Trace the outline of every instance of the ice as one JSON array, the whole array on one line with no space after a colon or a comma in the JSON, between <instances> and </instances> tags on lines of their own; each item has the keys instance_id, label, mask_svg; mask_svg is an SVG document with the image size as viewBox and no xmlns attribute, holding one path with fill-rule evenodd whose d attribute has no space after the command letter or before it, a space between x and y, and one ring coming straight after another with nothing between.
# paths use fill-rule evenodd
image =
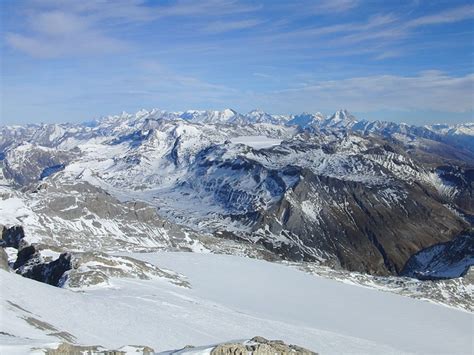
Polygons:
<instances>
[{"instance_id":1,"label":"ice","mask_svg":"<svg viewBox=\"0 0 474 355\"><path fill-rule=\"evenodd\" d=\"M255 149L260 149L269 148L273 146L278 145L282 142L282 140L270 138L269 137L258 135L260 136L241 136L235 137L230 139L232 143L237 144L244 144L251 147Z\"/></svg>"}]
</instances>

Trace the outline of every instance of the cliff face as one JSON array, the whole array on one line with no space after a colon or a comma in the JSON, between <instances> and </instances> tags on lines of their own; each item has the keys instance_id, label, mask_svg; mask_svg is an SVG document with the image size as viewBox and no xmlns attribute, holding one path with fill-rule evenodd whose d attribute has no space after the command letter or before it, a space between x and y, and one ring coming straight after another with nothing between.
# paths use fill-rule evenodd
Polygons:
<instances>
[{"instance_id":1,"label":"cliff face","mask_svg":"<svg viewBox=\"0 0 474 355\"><path fill-rule=\"evenodd\" d=\"M406 192L402 201L398 196L378 187L368 187L362 183L343 181L336 178L320 176L305 170L299 183L284 196L282 200L266 213L262 214L256 226L256 230L263 230L262 226L268 225L267 232L284 236L283 241L275 250L291 260L313 260L323 256L349 270L366 272L379 275L399 274L407 261L413 254L434 244L451 240L469 225L465 220L444 205L435 192L426 189L416 184L410 185L401 183L397 190ZM260 243L265 243L263 235Z\"/></svg>"}]
</instances>

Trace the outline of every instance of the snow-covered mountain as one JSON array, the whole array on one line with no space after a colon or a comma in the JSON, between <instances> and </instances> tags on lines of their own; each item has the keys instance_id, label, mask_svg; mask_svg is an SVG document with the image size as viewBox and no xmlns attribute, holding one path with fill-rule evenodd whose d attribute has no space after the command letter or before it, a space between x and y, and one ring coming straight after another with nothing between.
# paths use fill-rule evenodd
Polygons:
<instances>
[{"instance_id":1,"label":"snow-covered mountain","mask_svg":"<svg viewBox=\"0 0 474 355\"><path fill-rule=\"evenodd\" d=\"M474 123L465 123L461 124L452 125L444 124L436 124L429 126L427 126L427 128L435 132L446 135L455 135L459 136L461 135L474 136Z\"/></svg>"},{"instance_id":2,"label":"snow-covered mountain","mask_svg":"<svg viewBox=\"0 0 474 355\"><path fill-rule=\"evenodd\" d=\"M197 234L208 234L261 245L277 256L291 260L317 261L353 270L379 274L398 274L412 255L436 243L447 242L470 227L474 206L472 202L472 152L442 139L444 133L425 128L385 122L369 122L357 119L344 109L324 119L321 114L304 114L293 116L278 116L255 110L243 115L228 109L223 111L200 111L170 112L153 110L107 117L92 124L57 124L20 127L3 127L0 141L4 189L28 189L38 191L38 182L47 191L53 190L64 194L93 187L122 201L141 201L156 208L159 216L170 223L181 225ZM89 234L110 235L91 227ZM85 212L74 217L87 218ZM147 227L135 227L142 232ZM80 222L86 226L91 222Z\"/></svg>"}]
</instances>

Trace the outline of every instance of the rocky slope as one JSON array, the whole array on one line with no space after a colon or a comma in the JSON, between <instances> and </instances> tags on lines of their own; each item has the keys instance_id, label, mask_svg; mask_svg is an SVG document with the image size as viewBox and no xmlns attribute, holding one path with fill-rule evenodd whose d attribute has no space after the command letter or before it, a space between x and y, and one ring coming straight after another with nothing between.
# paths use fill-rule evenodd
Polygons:
<instances>
[{"instance_id":1,"label":"rocky slope","mask_svg":"<svg viewBox=\"0 0 474 355\"><path fill-rule=\"evenodd\" d=\"M177 274L167 270L162 270L151 264L128 257L112 255L98 251L69 251L63 246L61 247L43 244L30 244L25 236L23 227L19 226L7 227L3 226L0 242L2 256L1 267L5 270L14 272L28 278L57 287L77 289L100 286L110 286L109 279L114 278L129 278L142 279L161 278L180 286L189 287L188 283ZM9 256L4 250L8 250Z\"/></svg>"}]
</instances>

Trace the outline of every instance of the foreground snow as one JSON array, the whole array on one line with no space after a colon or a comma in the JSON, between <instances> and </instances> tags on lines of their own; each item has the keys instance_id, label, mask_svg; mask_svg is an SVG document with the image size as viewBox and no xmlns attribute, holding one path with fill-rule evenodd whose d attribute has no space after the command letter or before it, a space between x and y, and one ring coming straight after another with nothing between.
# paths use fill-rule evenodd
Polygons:
<instances>
[{"instance_id":1,"label":"foreground snow","mask_svg":"<svg viewBox=\"0 0 474 355\"><path fill-rule=\"evenodd\" d=\"M187 253L134 254L135 257L184 274L192 285L190 289L177 286L161 279L148 280L114 279L112 287L106 288L86 289L82 292L74 292L46 285L0 270L1 292L0 352L5 354L22 353L34 346L52 346L64 340L50 334L62 332L71 342L115 348L128 344L148 345L159 351L178 349L188 344L201 346L239 339L248 339L256 335L300 345L322 354L379 354L383 353L472 354L472 341L473 321L472 314L443 307L412 299L316 277L283 265L233 256ZM31 322L32 318L45 323ZM38 329L38 324L43 324L43 329Z\"/></svg>"}]
</instances>

